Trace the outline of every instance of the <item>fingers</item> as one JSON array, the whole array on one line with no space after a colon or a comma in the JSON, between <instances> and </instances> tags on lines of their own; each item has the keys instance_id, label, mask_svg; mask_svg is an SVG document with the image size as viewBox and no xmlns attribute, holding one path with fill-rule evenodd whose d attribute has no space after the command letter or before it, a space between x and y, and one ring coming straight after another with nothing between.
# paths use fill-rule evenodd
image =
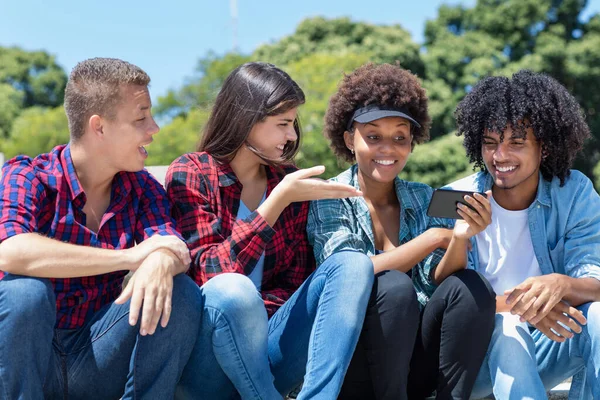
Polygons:
<instances>
[{"instance_id":1,"label":"fingers","mask_svg":"<svg viewBox=\"0 0 600 400\"><path fill-rule=\"evenodd\" d=\"M566 314L572 319L581 325L587 325L587 320L581 311L563 302L557 304L553 310L561 313Z\"/></svg>"},{"instance_id":2,"label":"fingers","mask_svg":"<svg viewBox=\"0 0 600 400\"><path fill-rule=\"evenodd\" d=\"M468 195L464 196L464 200L473 208L471 208L461 203L457 203L457 208L470 217L470 220L466 220L472 228L478 232L484 229L491 223L491 206L488 199L478 193L474 193L475 198ZM459 215L464 216L460 212Z\"/></svg>"},{"instance_id":3,"label":"fingers","mask_svg":"<svg viewBox=\"0 0 600 400\"><path fill-rule=\"evenodd\" d=\"M135 275L130 278L130 279L126 287L115 301L116 304L123 304L132 296L135 279Z\"/></svg>"},{"instance_id":4,"label":"fingers","mask_svg":"<svg viewBox=\"0 0 600 400\"><path fill-rule=\"evenodd\" d=\"M544 319L540 324L536 325L536 328L539 330L546 336L552 340L556 342L561 343L565 341L566 339L565 337L561 336L554 332L551 328L551 324L548 320Z\"/></svg>"},{"instance_id":5,"label":"fingers","mask_svg":"<svg viewBox=\"0 0 600 400\"><path fill-rule=\"evenodd\" d=\"M506 302L507 304L511 304L516 302L519 298L522 295L531 289L533 282L529 277L524 282L512 289L506 290L504 294L508 296Z\"/></svg>"},{"instance_id":6,"label":"fingers","mask_svg":"<svg viewBox=\"0 0 600 400\"><path fill-rule=\"evenodd\" d=\"M329 199L362 196L362 192L352 186L336 182L320 180L321 179L310 179L311 187L303 194L306 196L305 200Z\"/></svg>"},{"instance_id":7,"label":"fingers","mask_svg":"<svg viewBox=\"0 0 600 400\"><path fill-rule=\"evenodd\" d=\"M548 314L561 300L560 294L557 292L551 292L543 291L538 297L532 308L525 313L522 317L526 320L530 321L530 323L535 324L548 315ZM535 310L531 309L535 308Z\"/></svg>"},{"instance_id":8,"label":"fingers","mask_svg":"<svg viewBox=\"0 0 600 400\"><path fill-rule=\"evenodd\" d=\"M157 288L155 286L147 288L143 291L144 295L143 306L140 330L140 333L143 337L153 331L151 324L154 319L155 309L155 305L157 292Z\"/></svg>"},{"instance_id":9,"label":"fingers","mask_svg":"<svg viewBox=\"0 0 600 400\"><path fill-rule=\"evenodd\" d=\"M561 312L555 310L551 310L547 317L548 320L559 322L566 327L571 331L575 333L581 333L582 327L573 319Z\"/></svg>"},{"instance_id":10,"label":"fingers","mask_svg":"<svg viewBox=\"0 0 600 400\"><path fill-rule=\"evenodd\" d=\"M172 289L165 297L162 315L161 321L161 325L164 329L166 327L169 321L171 313L172 307Z\"/></svg>"},{"instance_id":11,"label":"fingers","mask_svg":"<svg viewBox=\"0 0 600 400\"><path fill-rule=\"evenodd\" d=\"M187 246L183 241L179 240L179 243L176 249L175 255L176 253L176 255L184 265L188 265L191 263L191 259L190 252Z\"/></svg>"},{"instance_id":12,"label":"fingers","mask_svg":"<svg viewBox=\"0 0 600 400\"><path fill-rule=\"evenodd\" d=\"M131 296L129 319L129 324L134 327L137 324L144 297L144 288L138 286L136 281L134 287L132 297Z\"/></svg>"},{"instance_id":13,"label":"fingers","mask_svg":"<svg viewBox=\"0 0 600 400\"><path fill-rule=\"evenodd\" d=\"M303 179L322 174L325 170L325 166L321 165L317 166L315 166L310 168L302 169L296 171L291 174L290 175L297 179Z\"/></svg>"},{"instance_id":14,"label":"fingers","mask_svg":"<svg viewBox=\"0 0 600 400\"><path fill-rule=\"evenodd\" d=\"M471 210L466 206L458 202L457 207L457 212L463 219L471 228L471 229L478 230L478 226L480 226L482 222L481 219L477 213Z\"/></svg>"}]
</instances>

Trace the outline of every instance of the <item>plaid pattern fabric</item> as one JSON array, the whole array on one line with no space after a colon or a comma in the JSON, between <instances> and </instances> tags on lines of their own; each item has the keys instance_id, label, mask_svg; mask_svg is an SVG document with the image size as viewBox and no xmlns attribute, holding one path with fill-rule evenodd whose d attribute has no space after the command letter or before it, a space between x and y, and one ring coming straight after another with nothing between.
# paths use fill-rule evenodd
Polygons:
<instances>
[{"instance_id":1,"label":"plaid pattern fabric","mask_svg":"<svg viewBox=\"0 0 600 400\"><path fill-rule=\"evenodd\" d=\"M344 250L353 250L362 252L370 256L375 255L375 241L372 226L371 216L365 201L362 197L343 199L327 199L315 201L311 203L307 226L307 231L310 244L314 246L314 252L318 266L328 257L334 253ZM428 217L426 213L433 191L431 187L421 183L409 182L396 178L394 183L397 196L401 205L400 220L399 243L404 244L418 236L430 228L438 227L445 228L452 228L454 224L452 220ZM437 249L420 262L412 271L412 278L419 301L422 305L426 304L436 287L431 277L431 273L441 260L445 250ZM330 180L351 185L358 189L357 164Z\"/></svg>"},{"instance_id":2,"label":"plaid pattern fabric","mask_svg":"<svg viewBox=\"0 0 600 400\"><path fill-rule=\"evenodd\" d=\"M26 156L19 156L10 160L4 165L0 182L0 242L22 233L37 233L61 241L78 245L112 249L124 249L129 248L155 234L179 236L169 215L169 204L164 189L147 171L135 172L122 172L116 175L112 184L111 202L104 215L97 235L86 227L86 216L83 212L86 196L75 172L69 145L56 146L51 152L32 159ZM55 291L57 315L56 329L74 329L82 326L88 318L105 305L113 301L120 294L122 282L127 270L90 277L59 279L51 279Z\"/></svg>"},{"instance_id":3,"label":"plaid pattern fabric","mask_svg":"<svg viewBox=\"0 0 600 400\"><path fill-rule=\"evenodd\" d=\"M240 203L242 186L228 163L220 163L207 153L189 153L178 158L170 165L166 178L166 190L172 205L172 214L176 221L177 228L188 244L192 257L192 265L188 273L200 286L216 275L228 272L250 274L264 251L265 257L261 293L270 317L289 298L315 269L315 264L311 249L308 243L305 230L309 204L304 202L293 203L286 207L272 228L256 210L244 219L236 219ZM282 173L271 167L266 167L267 177L267 197L286 174L297 169L287 165Z\"/></svg>"}]
</instances>

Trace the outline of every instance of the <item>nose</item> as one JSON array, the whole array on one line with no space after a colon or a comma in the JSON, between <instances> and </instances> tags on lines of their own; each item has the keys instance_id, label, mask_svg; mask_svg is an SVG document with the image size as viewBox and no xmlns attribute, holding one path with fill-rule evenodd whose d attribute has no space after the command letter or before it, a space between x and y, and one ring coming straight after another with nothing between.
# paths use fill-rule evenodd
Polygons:
<instances>
[{"instance_id":1,"label":"nose","mask_svg":"<svg viewBox=\"0 0 600 400\"><path fill-rule=\"evenodd\" d=\"M149 135L152 136L159 132L160 128L159 127L156 123L154 119L155 118L151 118L151 122L149 127L148 130Z\"/></svg>"},{"instance_id":2,"label":"nose","mask_svg":"<svg viewBox=\"0 0 600 400\"><path fill-rule=\"evenodd\" d=\"M293 142L297 140L298 138L298 136L294 128L292 126L286 133L286 139Z\"/></svg>"},{"instance_id":3,"label":"nose","mask_svg":"<svg viewBox=\"0 0 600 400\"><path fill-rule=\"evenodd\" d=\"M379 147L378 149L380 153L385 154L391 153L393 150L393 143L387 140L382 140L379 145Z\"/></svg>"},{"instance_id":4,"label":"nose","mask_svg":"<svg viewBox=\"0 0 600 400\"><path fill-rule=\"evenodd\" d=\"M495 161L500 162L504 161L507 157L508 148L506 143L502 142L502 143L498 144L495 149L493 155L494 162Z\"/></svg>"}]
</instances>

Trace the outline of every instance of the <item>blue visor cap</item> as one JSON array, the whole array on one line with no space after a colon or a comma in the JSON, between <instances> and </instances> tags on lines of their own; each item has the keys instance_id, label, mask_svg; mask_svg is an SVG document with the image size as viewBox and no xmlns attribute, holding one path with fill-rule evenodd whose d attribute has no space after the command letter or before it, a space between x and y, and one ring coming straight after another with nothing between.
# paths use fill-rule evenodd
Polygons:
<instances>
[{"instance_id":1,"label":"blue visor cap","mask_svg":"<svg viewBox=\"0 0 600 400\"><path fill-rule=\"evenodd\" d=\"M415 127L421 128L421 126L410 114L406 108L396 108L387 106L375 105L369 105L356 109L348 123L347 130L350 131L353 122L356 121L360 123L368 123L386 117L400 117L409 120Z\"/></svg>"}]
</instances>

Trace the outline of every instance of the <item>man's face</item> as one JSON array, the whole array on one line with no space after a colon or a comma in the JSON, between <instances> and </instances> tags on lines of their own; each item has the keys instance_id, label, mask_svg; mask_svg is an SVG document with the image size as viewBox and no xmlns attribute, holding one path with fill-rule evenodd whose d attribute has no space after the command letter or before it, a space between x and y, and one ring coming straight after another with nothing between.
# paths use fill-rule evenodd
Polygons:
<instances>
[{"instance_id":1,"label":"man's face","mask_svg":"<svg viewBox=\"0 0 600 400\"><path fill-rule=\"evenodd\" d=\"M538 175L541 162L541 144L536 138L531 127L526 128L526 136L514 132L509 125L504 132L502 142L498 133L486 131L483 136L482 147L482 156L487 169L493 178L495 187L506 190L532 187L537 190Z\"/></svg>"},{"instance_id":2,"label":"man's face","mask_svg":"<svg viewBox=\"0 0 600 400\"><path fill-rule=\"evenodd\" d=\"M103 118L103 127L105 135L102 145L102 150L105 155L107 163L117 171L124 171L135 172L144 169L144 162L148 155L144 147L153 141L152 136L160 131L151 114L151 101L147 87L136 85L127 85L120 88L120 102L116 106L114 120Z\"/></svg>"}]
</instances>

